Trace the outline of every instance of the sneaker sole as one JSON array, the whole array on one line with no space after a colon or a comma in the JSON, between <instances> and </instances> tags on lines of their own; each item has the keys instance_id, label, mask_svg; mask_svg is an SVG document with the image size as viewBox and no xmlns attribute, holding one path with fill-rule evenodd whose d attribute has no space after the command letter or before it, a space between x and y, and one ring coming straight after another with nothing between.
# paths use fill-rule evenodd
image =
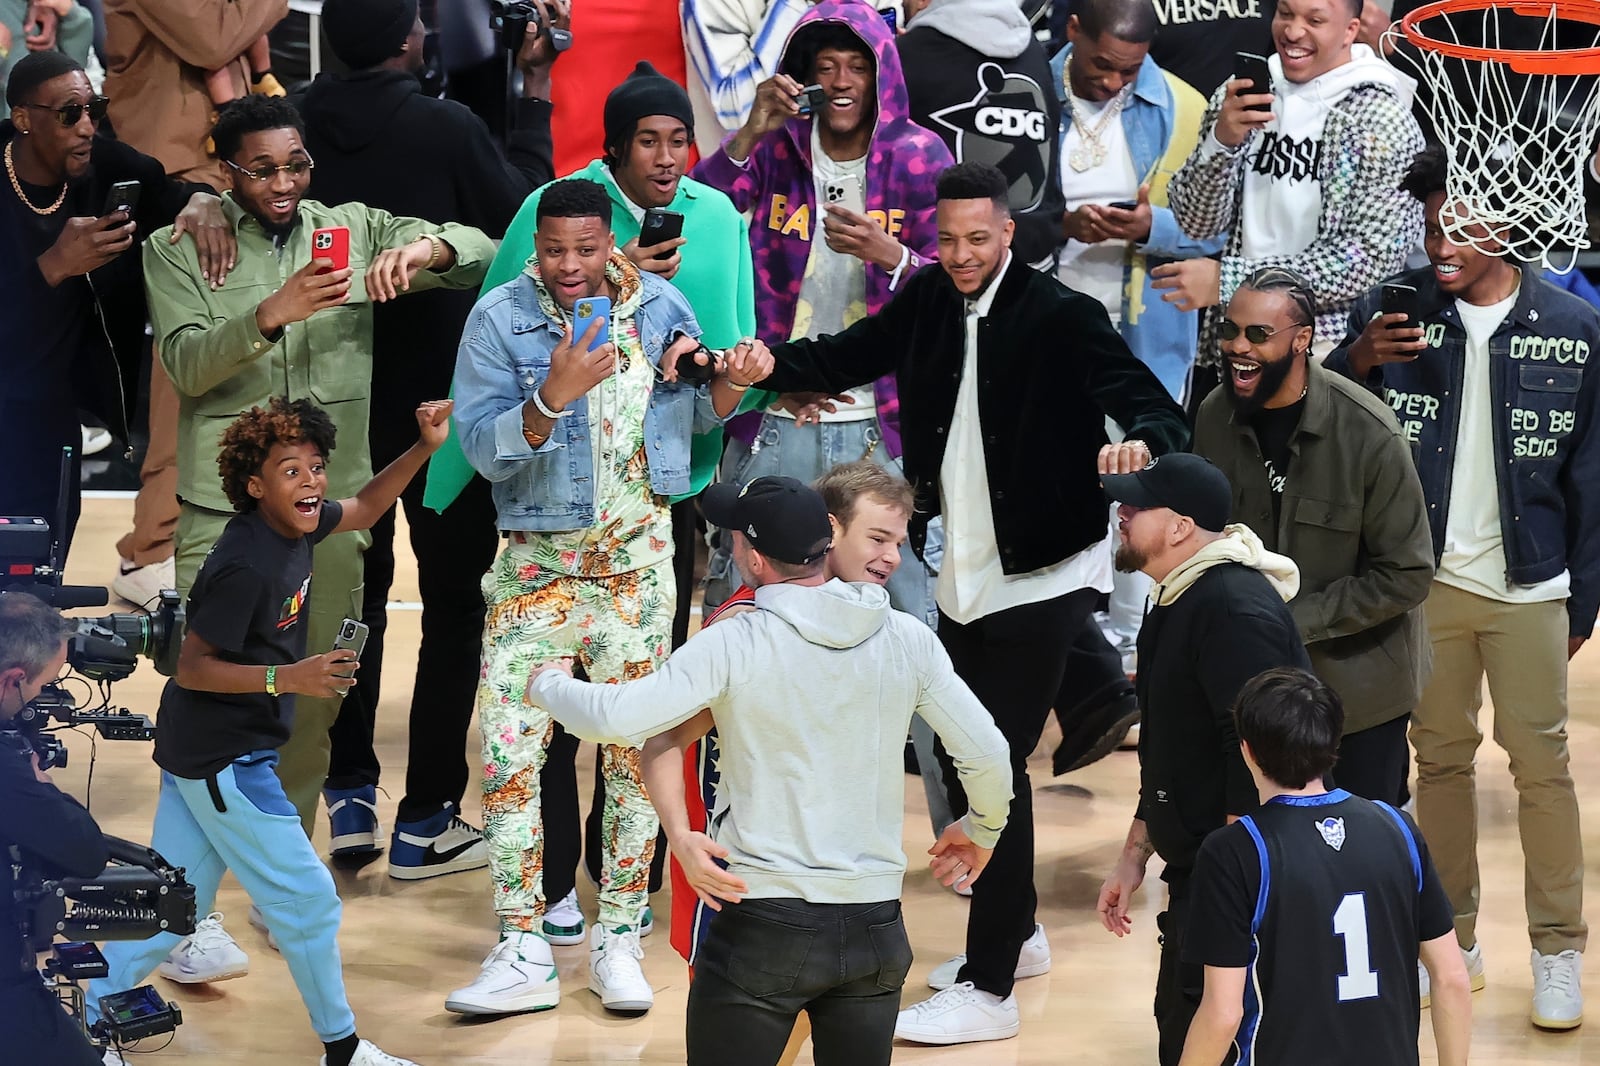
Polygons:
<instances>
[{"instance_id":1,"label":"sneaker sole","mask_svg":"<svg viewBox=\"0 0 1600 1066\"><path fill-rule=\"evenodd\" d=\"M442 863L414 866L398 865L391 859L388 871L389 877L400 880L419 880L487 867L488 863L487 855L473 858L462 856Z\"/></svg>"},{"instance_id":2,"label":"sneaker sole","mask_svg":"<svg viewBox=\"0 0 1600 1066\"><path fill-rule=\"evenodd\" d=\"M1020 1032L1020 1021L1001 1027L966 1031L959 1034L943 1034L945 1033L915 1035L909 1034L897 1028L894 1035L896 1039L921 1044L944 1046L972 1042L982 1042L1015 1038Z\"/></svg>"},{"instance_id":3,"label":"sneaker sole","mask_svg":"<svg viewBox=\"0 0 1600 1066\"><path fill-rule=\"evenodd\" d=\"M1469 992L1477 992L1483 990L1486 985L1486 976L1483 972L1475 975L1469 975ZM1428 1009L1431 1005L1431 993L1420 997L1420 1009ZM1536 1020L1534 1024L1539 1024Z\"/></svg>"},{"instance_id":4,"label":"sneaker sole","mask_svg":"<svg viewBox=\"0 0 1600 1066\"><path fill-rule=\"evenodd\" d=\"M331 841L330 854L335 857L345 857L359 855L377 854L383 850L374 833L335 836Z\"/></svg>"},{"instance_id":5,"label":"sneaker sole","mask_svg":"<svg viewBox=\"0 0 1600 1066\"><path fill-rule=\"evenodd\" d=\"M1580 1027L1583 1019L1581 1015L1577 1018L1568 1020L1543 1018L1535 1014L1531 1016L1531 1022L1535 1027L1543 1030L1560 1031L1566 1031Z\"/></svg>"},{"instance_id":6,"label":"sneaker sole","mask_svg":"<svg viewBox=\"0 0 1600 1066\"><path fill-rule=\"evenodd\" d=\"M1044 975L1051 971L1051 960L1047 959L1042 962L1024 966L1018 966L1014 973L1014 980L1020 980ZM953 979L936 984L931 975L927 983L929 987L937 991L941 991L953 986L957 982Z\"/></svg>"},{"instance_id":7,"label":"sneaker sole","mask_svg":"<svg viewBox=\"0 0 1600 1066\"><path fill-rule=\"evenodd\" d=\"M590 991L600 998L602 1005L606 1010L620 1013L637 1014L648 1012L653 1006L653 997L649 999L620 999L607 1001L603 993L591 983Z\"/></svg>"},{"instance_id":8,"label":"sneaker sole","mask_svg":"<svg viewBox=\"0 0 1600 1066\"><path fill-rule=\"evenodd\" d=\"M160 976L172 982L186 985L203 984L208 984L241 978L247 976L249 972L248 967L227 971L214 975L186 974L179 970L170 970L164 963L157 971Z\"/></svg>"},{"instance_id":9,"label":"sneaker sole","mask_svg":"<svg viewBox=\"0 0 1600 1066\"><path fill-rule=\"evenodd\" d=\"M509 1002L486 1003L452 997L445 1000L445 1009L453 1013L472 1016L497 1016L536 1012L552 1009L559 1005L560 994L558 989L523 996Z\"/></svg>"},{"instance_id":10,"label":"sneaker sole","mask_svg":"<svg viewBox=\"0 0 1600 1066\"><path fill-rule=\"evenodd\" d=\"M1140 712L1136 708L1114 722L1088 749L1063 770L1058 772L1055 777L1079 770L1101 760L1120 748L1123 740L1134 724L1140 721Z\"/></svg>"}]
</instances>

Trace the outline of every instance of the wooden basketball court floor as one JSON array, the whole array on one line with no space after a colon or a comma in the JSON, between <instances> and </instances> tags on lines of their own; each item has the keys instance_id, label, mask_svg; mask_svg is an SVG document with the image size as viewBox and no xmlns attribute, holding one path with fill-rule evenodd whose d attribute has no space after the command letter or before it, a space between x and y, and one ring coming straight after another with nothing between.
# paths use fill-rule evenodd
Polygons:
<instances>
[{"instance_id":1,"label":"wooden basketball court floor","mask_svg":"<svg viewBox=\"0 0 1600 1066\"><path fill-rule=\"evenodd\" d=\"M361 1034L423 1066L545 1066L557 1063L671 1063L684 1061L685 966L667 942L668 893L655 896L656 932L646 940L645 972L655 989L656 1008L637 1020L608 1015L588 988L586 947L555 948L564 999L554 1012L470 1022L443 1010L446 993L469 982L496 937L486 875L480 870L412 883L392 880L382 859L358 871L335 871L345 908L341 940L345 976ZM1156 970L1155 916L1162 903L1157 860L1136 901L1134 935L1118 941L1100 927L1093 911L1098 887L1116 859L1137 798L1136 755L1124 751L1066 778L1050 778L1048 754L1056 739L1053 726L1031 762L1038 833L1039 916L1052 942L1053 970L1015 986L1023 1021L1021 1036L1008 1041L943 1048L896 1045L895 1061L917 1066L1156 1062L1150 1005ZM1480 755L1481 862L1484 880L1480 929L1489 986L1473 996L1473 1058L1477 1062L1553 1066L1600 1063L1600 969L1590 962L1590 1025L1566 1034L1538 1033L1527 1022L1531 979L1521 897L1521 859L1515 829L1515 798L1502 752L1487 741ZM153 976L151 982L181 1006L184 1022L169 1047L131 1060L151 1066L183 1061L232 1066L298 1066L317 1062L320 1049L282 961L246 922L247 898L230 875L216 902L252 963L249 976L213 986L179 986ZM917 958L904 991L907 1004L923 999L928 971L962 947L966 903L931 880L922 856L931 839L920 781L907 776L904 840L912 865L904 885L906 923ZM91 799L93 811L107 833L148 841L158 781L148 744L99 741ZM1600 648L1587 648L1577 658L1571 686L1573 767L1583 805L1591 901L1599 894L1600 779ZM394 609L390 621L378 744L388 794L379 796L385 827L391 826L406 761L405 701L411 690L420 617L415 609ZM130 522L131 499L87 499L69 571L77 583L108 583L117 562L113 544ZM146 664L113 692L118 704L153 714L162 679ZM57 784L82 799L90 756L88 739L66 733L71 764L54 774ZM416 601L415 574L402 526L394 601ZM580 752L580 794L588 800L593 760ZM1432 1039L1424 1014L1421 1060L1433 1062ZM479 825L477 792L468 788L465 815ZM580 876L580 897L592 921L594 892ZM467 742L469 762L478 763L476 728ZM317 831L319 851L328 847L325 818Z\"/></svg>"}]
</instances>

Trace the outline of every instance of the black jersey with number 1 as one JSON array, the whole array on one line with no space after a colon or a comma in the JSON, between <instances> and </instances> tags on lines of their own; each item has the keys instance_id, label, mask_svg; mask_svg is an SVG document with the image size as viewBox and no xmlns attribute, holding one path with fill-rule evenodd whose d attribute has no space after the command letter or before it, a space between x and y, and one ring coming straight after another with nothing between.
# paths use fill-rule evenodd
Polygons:
<instances>
[{"instance_id":1,"label":"black jersey with number 1","mask_svg":"<svg viewBox=\"0 0 1600 1066\"><path fill-rule=\"evenodd\" d=\"M1318 796L1275 797L1254 814L1210 835L1202 845L1192 882L1192 906L1184 961L1217 967L1246 968L1245 1013L1236 1041L1239 1066L1306 1064L1321 1066L1398 1066L1418 1063L1419 999L1417 968L1420 944L1451 932L1452 913L1417 827L1400 811L1337 790Z\"/></svg>"}]
</instances>

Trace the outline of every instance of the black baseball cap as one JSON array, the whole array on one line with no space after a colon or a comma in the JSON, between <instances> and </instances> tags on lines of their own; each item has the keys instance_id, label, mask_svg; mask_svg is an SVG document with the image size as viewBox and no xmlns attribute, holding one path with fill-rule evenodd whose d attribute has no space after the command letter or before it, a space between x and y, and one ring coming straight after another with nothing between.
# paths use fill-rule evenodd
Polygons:
<instances>
[{"instance_id":1,"label":"black baseball cap","mask_svg":"<svg viewBox=\"0 0 1600 1066\"><path fill-rule=\"evenodd\" d=\"M783 476L762 476L741 487L732 483L720 483L707 488L700 496L702 514L714 525L744 533L753 548L765 556L789 564L804 565L822 557L831 548L832 531L826 504L816 490L795 478Z\"/></svg>"},{"instance_id":2,"label":"black baseball cap","mask_svg":"<svg viewBox=\"0 0 1600 1066\"><path fill-rule=\"evenodd\" d=\"M1221 532L1228 523L1231 513L1232 491L1226 476L1206 458L1188 453L1172 453L1151 460L1143 469L1130 474L1102 475L1101 480L1108 496L1113 500L1141 508L1164 507L1193 520L1199 528L1212 532Z\"/></svg>"}]
</instances>

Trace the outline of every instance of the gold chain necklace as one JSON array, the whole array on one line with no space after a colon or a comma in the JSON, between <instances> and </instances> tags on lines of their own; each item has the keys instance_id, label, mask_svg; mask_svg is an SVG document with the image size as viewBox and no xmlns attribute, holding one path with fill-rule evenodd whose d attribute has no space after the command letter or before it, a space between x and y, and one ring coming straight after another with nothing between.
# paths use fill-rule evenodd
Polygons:
<instances>
[{"instance_id":1,"label":"gold chain necklace","mask_svg":"<svg viewBox=\"0 0 1600 1066\"><path fill-rule=\"evenodd\" d=\"M8 141L4 150L4 160L5 168L13 190L24 205L37 215L48 216L56 212L63 203L70 184L64 181L60 194L48 208L40 208L33 203L25 193L16 174L13 159L13 142Z\"/></svg>"}]
</instances>

